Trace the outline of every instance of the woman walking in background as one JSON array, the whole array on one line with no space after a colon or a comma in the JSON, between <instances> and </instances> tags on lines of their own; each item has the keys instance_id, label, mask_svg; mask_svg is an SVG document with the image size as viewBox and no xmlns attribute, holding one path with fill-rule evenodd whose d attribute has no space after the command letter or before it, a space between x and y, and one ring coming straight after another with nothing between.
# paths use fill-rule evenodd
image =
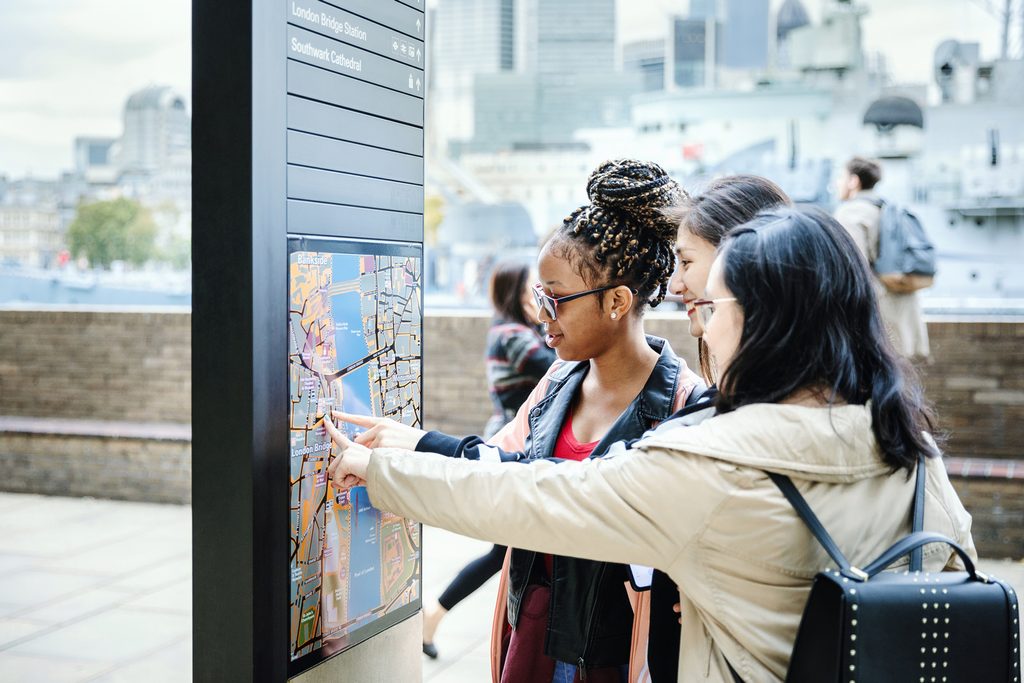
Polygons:
<instances>
[{"instance_id":1,"label":"woman walking in background","mask_svg":"<svg viewBox=\"0 0 1024 683\"><path fill-rule=\"evenodd\" d=\"M495 316L487 335L486 368L489 391L494 411L485 428L484 438L489 439L514 418L517 412L557 357L555 351L546 345L541 334L538 320L539 310L532 292L532 268L524 263L504 261L495 266L490 282L489 293Z\"/></svg>"},{"instance_id":2,"label":"woman walking in background","mask_svg":"<svg viewBox=\"0 0 1024 683\"><path fill-rule=\"evenodd\" d=\"M486 368L489 391L494 411L485 428L484 438L489 439L514 418L518 410L556 359L555 351L547 346L540 335L537 318L539 312L532 293L531 268L525 263L502 261L494 267L490 280L489 293L494 315L487 337ZM447 613L501 570L506 552L506 546L494 545L490 551L468 563L457 575L437 599L423 607L423 652L432 659L439 655L433 641L437 628Z\"/></svg>"}]
</instances>

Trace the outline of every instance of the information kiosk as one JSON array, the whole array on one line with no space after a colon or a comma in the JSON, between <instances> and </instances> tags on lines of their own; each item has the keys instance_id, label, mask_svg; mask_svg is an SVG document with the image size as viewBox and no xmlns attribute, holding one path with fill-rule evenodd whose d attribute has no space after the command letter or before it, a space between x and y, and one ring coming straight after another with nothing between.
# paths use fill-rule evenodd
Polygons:
<instances>
[{"instance_id":1,"label":"information kiosk","mask_svg":"<svg viewBox=\"0 0 1024 683\"><path fill-rule=\"evenodd\" d=\"M393 417L415 426L421 423L425 40L425 0L195 0L193 4L193 419L194 681L420 681L421 529L417 523L375 510L362 487L347 492L334 488L325 475L332 449L322 421L332 409Z\"/></svg>"}]
</instances>

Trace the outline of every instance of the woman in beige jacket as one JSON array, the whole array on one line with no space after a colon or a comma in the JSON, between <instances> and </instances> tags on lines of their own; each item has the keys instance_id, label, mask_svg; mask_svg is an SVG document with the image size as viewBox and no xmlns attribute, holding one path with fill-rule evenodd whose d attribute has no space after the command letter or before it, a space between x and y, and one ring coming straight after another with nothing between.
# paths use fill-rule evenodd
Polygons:
<instances>
[{"instance_id":1,"label":"woman in beige jacket","mask_svg":"<svg viewBox=\"0 0 1024 683\"><path fill-rule=\"evenodd\" d=\"M665 570L680 586L683 621L679 681L731 681L730 664L746 682L783 680L813 575L831 563L764 472L788 474L852 562L861 566L909 531L914 467L919 457L927 457L925 528L951 537L974 554L969 517L952 488L928 432L932 426L915 377L893 351L883 329L865 261L841 226L824 214L782 209L762 215L729 235L711 269L705 299L694 303L707 311L704 338L721 373L716 416L698 425L658 434L619 456L577 463L540 463L511 467L391 449L370 450L351 444L331 424L327 427L344 453L330 466L333 479L340 485L366 484L375 506L470 536L544 552L566 553L605 561L643 563ZM924 568L935 572L952 563L949 548L929 546Z\"/></svg>"}]
</instances>

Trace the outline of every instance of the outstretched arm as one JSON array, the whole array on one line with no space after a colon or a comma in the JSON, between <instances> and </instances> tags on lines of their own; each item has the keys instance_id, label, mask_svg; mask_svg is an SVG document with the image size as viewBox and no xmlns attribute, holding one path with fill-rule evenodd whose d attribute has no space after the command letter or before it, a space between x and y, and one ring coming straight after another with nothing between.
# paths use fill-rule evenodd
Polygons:
<instances>
[{"instance_id":1,"label":"outstretched arm","mask_svg":"<svg viewBox=\"0 0 1024 683\"><path fill-rule=\"evenodd\" d=\"M489 444L479 436L456 437L437 431L426 431L406 425L390 418L369 416L333 411L333 419L365 429L366 430L354 436L353 442L371 449L378 448L396 448L437 453L450 457L463 458L470 460L517 461L525 459L526 455L520 450L507 450Z\"/></svg>"},{"instance_id":2,"label":"outstretched arm","mask_svg":"<svg viewBox=\"0 0 1024 683\"><path fill-rule=\"evenodd\" d=\"M397 448L437 453L450 457L488 461L516 462L528 459L524 449L530 429L528 416L530 411L547 393L548 382L546 378L541 380L521 407L512 421L487 441L478 436L458 437L435 431L426 431L408 426L388 418L365 416L333 411L333 418L367 430L353 438L355 443L370 448Z\"/></svg>"},{"instance_id":3,"label":"outstretched arm","mask_svg":"<svg viewBox=\"0 0 1024 683\"><path fill-rule=\"evenodd\" d=\"M710 510L724 498L723 488L703 482L695 459L660 451L633 452L618 457L580 462L553 463L539 460L520 467L504 467L499 464L471 463L436 456L384 449L372 452L366 468L367 487L374 506L435 526L488 541L536 551L612 562L641 564L668 569L678 555L702 531Z\"/></svg>"},{"instance_id":4,"label":"outstretched arm","mask_svg":"<svg viewBox=\"0 0 1024 683\"><path fill-rule=\"evenodd\" d=\"M634 562L666 569L704 527L712 510L727 497L731 487L710 474L699 458L654 449L594 461L555 463L537 460L521 467L504 467L499 463L479 463L392 449L370 450L340 443L343 451L331 466L331 476L338 484L366 483L374 506L455 532L506 545L543 552L616 562Z\"/></svg>"}]
</instances>

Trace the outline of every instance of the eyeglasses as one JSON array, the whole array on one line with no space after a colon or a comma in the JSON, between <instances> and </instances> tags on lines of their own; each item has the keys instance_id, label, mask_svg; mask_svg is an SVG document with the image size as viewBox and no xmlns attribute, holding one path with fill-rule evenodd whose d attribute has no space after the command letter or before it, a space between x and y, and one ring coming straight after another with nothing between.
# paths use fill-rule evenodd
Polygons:
<instances>
[{"instance_id":1,"label":"eyeglasses","mask_svg":"<svg viewBox=\"0 0 1024 683\"><path fill-rule=\"evenodd\" d=\"M728 298L706 299L698 299L691 302L691 304L695 309L700 317L702 323L705 328L714 314L716 304L724 302L736 301L736 297L726 297Z\"/></svg>"},{"instance_id":2,"label":"eyeglasses","mask_svg":"<svg viewBox=\"0 0 1024 683\"><path fill-rule=\"evenodd\" d=\"M532 292L537 306L547 315L550 320L556 320L558 304L565 303L588 295L605 291L620 286L615 284L602 287L556 298L548 295L543 291L543 285L538 283L533 286Z\"/></svg>"}]
</instances>

